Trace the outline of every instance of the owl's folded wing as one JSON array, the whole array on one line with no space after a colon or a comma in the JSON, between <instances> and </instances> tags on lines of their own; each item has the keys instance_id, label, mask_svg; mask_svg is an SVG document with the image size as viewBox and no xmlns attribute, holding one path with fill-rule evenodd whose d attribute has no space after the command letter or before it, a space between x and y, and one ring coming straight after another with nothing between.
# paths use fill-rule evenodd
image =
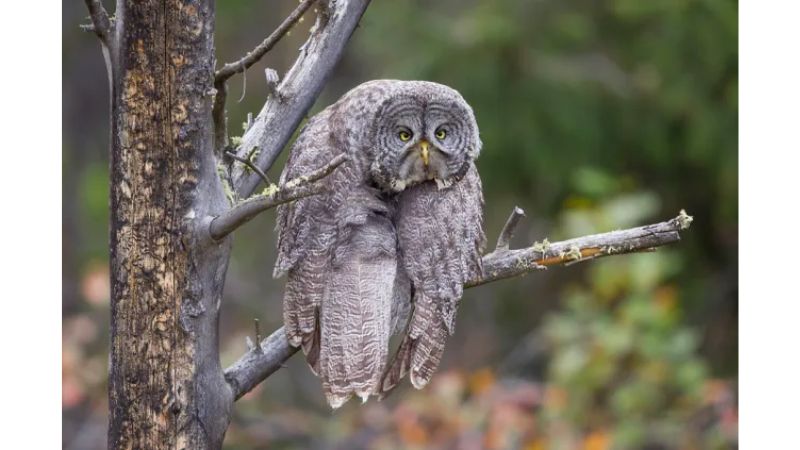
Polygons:
<instances>
[{"instance_id":1,"label":"owl's folded wing","mask_svg":"<svg viewBox=\"0 0 800 450\"><path fill-rule=\"evenodd\" d=\"M481 254L485 241L482 225L483 199L480 180L476 167L472 164L463 179L444 189L438 189L435 183L426 183L409 188L401 194L397 222L398 246L400 250L403 268L411 281L413 293L413 312L403 341L383 381L383 392L392 389L409 370L412 384L419 389L427 384L440 362L447 336L454 332L456 311L463 292L464 284L481 273Z\"/></svg>"},{"instance_id":2,"label":"owl's folded wing","mask_svg":"<svg viewBox=\"0 0 800 450\"><path fill-rule=\"evenodd\" d=\"M287 275L287 280L283 303L284 324L287 338L292 346L302 346L309 364L314 371L318 371L320 333L319 324L319 308L329 279L330 267L330 249L334 242L337 230L336 214L343 200L336 192L349 183L351 169L346 162L330 175L321 180L330 190L325 193L304 198L279 206L277 212L278 254L273 274L276 278ZM306 174L325 165L340 152L332 144L324 123L327 119L327 114L321 113L309 122L295 142L281 177L281 183Z\"/></svg>"}]
</instances>

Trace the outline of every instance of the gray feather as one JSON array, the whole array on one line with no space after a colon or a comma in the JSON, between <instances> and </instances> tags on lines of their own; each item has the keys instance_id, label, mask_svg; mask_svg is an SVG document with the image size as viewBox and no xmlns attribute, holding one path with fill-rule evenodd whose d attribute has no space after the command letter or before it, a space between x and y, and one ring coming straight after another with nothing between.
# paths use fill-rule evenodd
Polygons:
<instances>
[{"instance_id":1,"label":"gray feather","mask_svg":"<svg viewBox=\"0 0 800 450\"><path fill-rule=\"evenodd\" d=\"M480 179L475 166L471 165L464 178L448 188L440 190L435 183L429 182L408 189L400 195L397 220L398 240L403 265L414 289L413 312L406 336L383 381L382 387L384 391L392 388L409 370L412 384L419 389L426 385L440 363L447 337L454 333L456 312L467 280L481 273L481 254L486 241L482 226L482 208L483 200Z\"/></svg>"}]
</instances>

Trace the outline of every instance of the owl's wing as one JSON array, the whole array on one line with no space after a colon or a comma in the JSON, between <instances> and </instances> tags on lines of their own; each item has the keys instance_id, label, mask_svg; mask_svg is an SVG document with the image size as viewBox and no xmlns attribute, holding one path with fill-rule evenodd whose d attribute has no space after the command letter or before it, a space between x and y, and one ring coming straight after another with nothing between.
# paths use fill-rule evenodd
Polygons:
<instances>
[{"instance_id":1,"label":"owl's wing","mask_svg":"<svg viewBox=\"0 0 800 450\"><path fill-rule=\"evenodd\" d=\"M319 181L329 189L325 193L304 198L279 206L277 211L278 253L273 275L276 278L287 275L283 304L283 311L285 330L289 343L294 347L302 345L309 364L314 372L318 372L319 346L320 342L319 311L323 298L330 268L330 249L336 237L337 230L336 215L343 201L336 191L343 191L349 183L348 178L352 169L345 163L330 175ZM310 172L326 164L339 153L332 141L327 126L330 114L325 110L309 121L295 142L281 176L281 183Z\"/></svg>"},{"instance_id":2,"label":"owl's wing","mask_svg":"<svg viewBox=\"0 0 800 450\"><path fill-rule=\"evenodd\" d=\"M278 208L278 257L275 268L275 277L288 274L284 299L284 321L287 338L292 346L301 346L312 369L320 378L329 404L337 408L354 394L363 398L380 393L380 381L386 365L394 304L403 298L404 284L394 276L398 268L396 234L388 204L380 199L377 191L364 185L354 165L349 160L324 180L329 190L325 193L302 199ZM336 145L330 140L327 123L314 122L316 116L298 138L282 175L282 182L322 166L337 154Z\"/></svg>"},{"instance_id":3,"label":"owl's wing","mask_svg":"<svg viewBox=\"0 0 800 450\"><path fill-rule=\"evenodd\" d=\"M400 195L396 225L403 268L411 282L413 294L413 312L403 340L382 382L382 392L388 392L410 371L411 382L417 389L426 386L442 358L446 337L454 332L456 310L462 295L464 283L481 273L481 255L485 241L482 225L483 198L480 179L476 167L472 163L465 176L448 188L439 190L435 183L427 182L408 189Z\"/></svg>"}]
</instances>

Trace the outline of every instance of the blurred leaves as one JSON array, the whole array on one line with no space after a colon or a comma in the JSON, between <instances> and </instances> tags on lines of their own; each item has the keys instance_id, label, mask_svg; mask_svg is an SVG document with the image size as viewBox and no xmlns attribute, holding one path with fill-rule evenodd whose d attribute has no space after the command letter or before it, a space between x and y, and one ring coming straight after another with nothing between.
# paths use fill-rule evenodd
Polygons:
<instances>
[{"instance_id":1,"label":"blurred leaves","mask_svg":"<svg viewBox=\"0 0 800 450\"><path fill-rule=\"evenodd\" d=\"M568 286L563 310L551 313L545 321L542 331L548 343L550 362L546 377L549 389L560 394L552 401L544 403L541 413L554 448L568 448L589 430L606 429L609 448L733 448L736 434L719 423L703 423L702 417L707 406L702 391L714 382L710 380L707 366L697 353L698 341L696 333L681 323L679 292L669 281L678 271L682 262L668 252L660 252L594 261L588 271L588 280ZM585 214L584 221L595 224L602 216L593 210L581 213L573 212L569 216Z\"/></svg>"}]
</instances>

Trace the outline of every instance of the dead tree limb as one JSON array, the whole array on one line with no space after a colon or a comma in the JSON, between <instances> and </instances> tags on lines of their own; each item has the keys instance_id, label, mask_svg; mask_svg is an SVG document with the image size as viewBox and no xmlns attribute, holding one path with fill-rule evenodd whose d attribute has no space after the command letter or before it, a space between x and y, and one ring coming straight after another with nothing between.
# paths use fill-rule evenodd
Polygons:
<instances>
[{"instance_id":1,"label":"dead tree limb","mask_svg":"<svg viewBox=\"0 0 800 450\"><path fill-rule=\"evenodd\" d=\"M499 248L483 257L483 276L467 283L466 287L472 287L503 279L522 275L531 271L544 269L551 266L568 265L610 255L648 251L680 240L679 231L689 227L692 218L681 211L680 215L668 221L640 227L581 237L554 243L538 242L527 248L511 250L507 248Z\"/></svg>"},{"instance_id":2,"label":"dead tree limb","mask_svg":"<svg viewBox=\"0 0 800 450\"><path fill-rule=\"evenodd\" d=\"M550 244L545 241L527 248L510 250L501 246L483 257L484 275L467 283L466 288L521 275L553 266L565 266L580 261L586 261L599 257L653 250L658 247L674 243L680 240L680 231L688 229L693 219L682 211L677 217L667 221L640 227L586 236ZM259 348L249 351L236 362L225 370L225 376L237 400L281 367L284 362L299 349L289 345L282 327L258 344ZM517 207L502 232L509 241L519 219L513 219L517 214Z\"/></svg>"},{"instance_id":3,"label":"dead tree limb","mask_svg":"<svg viewBox=\"0 0 800 450\"><path fill-rule=\"evenodd\" d=\"M313 195L319 194L325 190L325 186L317 182L331 173L348 159L343 154L336 157L324 166L306 175L295 178L279 186L270 185L266 188L264 193L249 198L239 203L212 220L209 225L209 233L214 240L220 240L260 213L284 203Z\"/></svg>"},{"instance_id":4,"label":"dead tree limb","mask_svg":"<svg viewBox=\"0 0 800 450\"><path fill-rule=\"evenodd\" d=\"M242 137L242 142L235 152L244 158L258 148L255 163L265 172L270 168L321 91L328 77L339 60L350 37L367 7L370 0L341 0L331 3L321 3L317 21L311 30L309 40L300 48L300 54L291 68L277 87L276 95L271 95L252 125ZM259 183L258 175L241 167L235 167L232 176L233 186L240 197L248 197Z\"/></svg>"}]
</instances>

